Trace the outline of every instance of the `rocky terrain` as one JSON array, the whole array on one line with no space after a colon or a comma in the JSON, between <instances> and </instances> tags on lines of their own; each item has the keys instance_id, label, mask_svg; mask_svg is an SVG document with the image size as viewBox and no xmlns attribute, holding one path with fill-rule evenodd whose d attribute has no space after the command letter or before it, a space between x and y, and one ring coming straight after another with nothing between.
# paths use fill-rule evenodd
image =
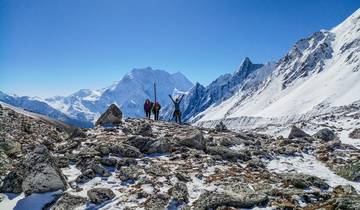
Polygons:
<instances>
[{"instance_id":1,"label":"rocky terrain","mask_svg":"<svg viewBox=\"0 0 360 210\"><path fill-rule=\"evenodd\" d=\"M165 122L140 119L122 119L122 123L115 127L104 127L98 126L92 129L65 129L40 119L25 115L6 107L0 107L0 148L1 152L0 209L223 209L356 209L360 209L360 151L357 147L342 143L336 133L330 129L320 129L312 136L297 127L293 126L288 136L273 137L268 135L251 132L233 132L228 130L224 124L220 123L213 129L200 128L188 125L181 125ZM354 130L351 135L356 137L359 130Z\"/></svg>"}]
</instances>

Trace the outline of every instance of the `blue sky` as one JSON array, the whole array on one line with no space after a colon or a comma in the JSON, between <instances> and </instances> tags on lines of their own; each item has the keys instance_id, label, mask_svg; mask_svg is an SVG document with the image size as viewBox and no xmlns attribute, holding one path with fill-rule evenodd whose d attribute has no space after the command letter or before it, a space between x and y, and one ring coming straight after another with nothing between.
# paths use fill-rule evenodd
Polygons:
<instances>
[{"instance_id":1,"label":"blue sky","mask_svg":"<svg viewBox=\"0 0 360 210\"><path fill-rule=\"evenodd\" d=\"M252 0L143 0L0 0L0 90L20 95L39 96L67 95L82 88L96 89L108 86L114 81L121 79L124 74L134 68L151 67L172 72L180 71L193 81L198 81L203 84L207 84L221 74L232 72L240 63L244 57L248 56L255 62L275 61L283 56L297 40L321 29L329 29L338 24L360 7L360 0Z\"/></svg>"}]
</instances>

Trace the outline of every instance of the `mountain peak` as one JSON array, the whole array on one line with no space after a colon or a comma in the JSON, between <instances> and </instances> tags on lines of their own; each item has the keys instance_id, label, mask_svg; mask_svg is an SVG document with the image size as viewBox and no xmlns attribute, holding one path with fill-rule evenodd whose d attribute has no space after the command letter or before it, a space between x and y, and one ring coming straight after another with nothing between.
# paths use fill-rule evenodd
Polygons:
<instances>
[{"instance_id":1,"label":"mountain peak","mask_svg":"<svg viewBox=\"0 0 360 210\"><path fill-rule=\"evenodd\" d=\"M249 74L255 70L263 66L263 64L253 64L249 57L245 57L238 69L234 72L235 77L236 75L242 78L246 77Z\"/></svg>"}]
</instances>

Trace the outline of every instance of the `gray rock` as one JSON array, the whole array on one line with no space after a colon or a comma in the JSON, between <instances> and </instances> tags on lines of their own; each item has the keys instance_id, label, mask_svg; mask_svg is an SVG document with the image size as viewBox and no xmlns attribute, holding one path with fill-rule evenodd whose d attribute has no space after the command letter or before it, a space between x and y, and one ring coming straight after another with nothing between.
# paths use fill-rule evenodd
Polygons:
<instances>
[{"instance_id":1,"label":"gray rock","mask_svg":"<svg viewBox=\"0 0 360 210\"><path fill-rule=\"evenodd\" d=\"M82 174L81 174L77 177L75 181L78 183L85 183L96 177L96 176L95 172L91 169L88 169L84 171L83 170Z\"/></svg>"},{"instance_id":2,"label":"gray rock","mask_svg":"<svg viewBox=\"0 0 360 210\"><path fill-rule=\"evenodd\" d=\"M185 134L181 136L178 136L174 137L178 140L178 144L182 146L184 146L195 149L201 150L205 150L206 148L206 141L203 135L200 131L193 131L195 132Z\"/></svg>"},{"instance_id":3,"label":"gray rock","mask_svg":"<svg viewBox=\"0 0 360 210\"><path fill-rule=\"evenodd\" d=\"M85 132L78 128L75 128L71 135L70 134L69 139L78 138L85 138L87 137Z\"/></svg>"},{"instance_id":4,"label":"gray rock","mask_svg":"<svg viewBox=\"0 0 360 210\"><path fill-rule=\"evenodd\" d=\"M220 122L220 123L215 126L215 131L220 132L227 132L228 130L224 123L221 121Z\"/></svg>"},{"instance_id":5,"label":"gray rock","mask_svg":"<svg viewBox=\"0 0 360 210\"><path fill-rule=\"evenodd\" d=\"M315 134L314 133L314 137L322 140L326 142L334 140L336 137L335 133L331 130L327 128L324 128L320 130Z\"/></svg>"},{"instance_id":6,"label":"gray rock","mask_svg":"<svg viewBox=\"0 0 360 210\"><path fill-rule=\"evenodd\" d=\"M199 210L216 209L216 208L226 206L224 207L246 208L252 208L256 206L262 206L266 205L269 200L267 196L264 194L259 193L246 195L232 195L224 193L210 192L206 192L202 194L201 194L199 198L194 203L193 209L195 210Z\"/></svg>"},{"instance_id":7,"label":"gray rock","mask_svg":"<svg viewBox=\"0 0 360 210\"><path fill-rule=\"evenodd\" d=\"M332 209L341 210L359 210L360 208L360 195L348 195L346 196L334 199L331 205Z\"/></svg>"},{"instance_id":8,"label":"gray rock","mask_svg":"<svg viewBox=\"0 0 360 210\"><path fill-rule=\"evenodd\" d=\"M188 201L188 197L189 195L187 187L185 183L181 182L177 182L173 187L169 189L169 193L175 200L179 202L183 202L187 203Z\"/></svg>"},{"instance_id":9,"label":"gray rock","mask_svg":"<svg viewBox=\"0 0 360 210\"><path fill-rule=\"evenodd\" d=\"M106 168L105 168L99 164L93 163L91 166L91 168L94 172L100 176L103 176L107 177L111 176L111 175Z\"/></svg>"},{"instance_id":10,"label":"gray rock","mask_svg":"<svg viewBox=\"0 0 360 210\"><path fill-rule=\"evenodd\" d=\"M110 148L110 151L114 154L115 154L121 157L139 158L143 157L143 154L137 148L130 145L119 143L114 145L113 144Z\"/></svg>"},{"instance_id":11,"label":"gray rock","mask_svg":"<svg viewBox=\"0 0 360 210\"><path fill-rule=\"evenodd\" d=\"M119 169L119 174L118 172L119 179L125 182L131 180L137 180L139 176L140 176L142 172L140 167L135 165L132 165L128 166L124 166Z\"/></svg>"},{"instance_id":12,"label":"gray rock","mask_svg":"<svg viewBox=\"0 0 360 210\"><path fill-rule=\"evenodd\" d=\"M1 193L21 193L22 191L22 183L24 179L23 175L16 171L11 171L10 173L6 175L1 187L0 190Z\"/></svg>"},{"instance_id":13,"label":"gray rock","mask_svg":"<svg viewBox=\"0 0 360 210\"><path fill-rule=\"evenodd\" d=\"M118 170L119 169L124 166L137 165L137 163L138 163L136 159L132 158L122 158L119 160L118 161L116 166Z\"/></svg>"},{"instance_id":14,"label":"gray rock","mask_svg":"<svg viewBox=\"0 0 360 210\"><path fill-rule=\"evenodd\" d=\"M53 206L51 206L50 210L67 210L74 209L85 204L88 200L89 199L79 196L72 195L68 193L64 193L55 203Z\"/></svg>"},{"instance_id":15,"label":"gray rock","mask_svg":"<svg viewBox=\"0 0 360 210\"><path fill-rule=\"evenodd\" d=\"M360 163L358 162L354 163L349 163L342 165L334 167L334 169L335 173L344 178L351 181L359 182L360 180Z\"/></svg>"},{"instance_id":16,"label":"gray rock","mask_svg":"<svg viewBox=\"0 0 360 210\"><path fill-rule=\"evenodd\" d=\"M245 151L238 151L232 150L226 147L222 146L208 146L206 149L206 153L210 154L211 155L216 155L220 156L224 159L235 161L238 160L246 161L251 159L251 155L249 152Z\"/></svg>"},{"instance_id":17,"label":"gray rock","mask_svg":"<svg viewBox=\"0 0 360 210\"><path fill-rule=\"evenodd\" d=\"M333 190L333 194L337 195L338 196L350 195L354 195L357 194L356 189L351 185L338 185L340 186L336 186Z\"/></svg>"},{"instance_id":18,"label":"gray rock","mask_svg":"<svg viewBox=\"0 0 360 210\"><path fill-rule=\"evenodd\" d=\"M112 157L104 157L106 158L102 158L100 161L100 163L106 166L113 167L115 167L117 164L118 160L116 158Z\"/></svg>"},{"instance_id":19,"label":"gray rock","mask_svg":"<svg viewBox=\"0 0 360 210\"><path fill-rule=\"evenodd\" d=\"M0 177L2 177L7 173L10 168L10 166L11 166L9 157L2 151L0 151Z\"/></svg>"},{"instance_id":20,"label":"gray rock","mask_svg":"<svg viewBox=\"0 0 360 210\"><path fill-rule=\"evenodd\" d=\"M149 154L156 153L163 153L170 152L171 150L171 145L169 140L165 138L156 139L143 137L139 136L134 136L136 137L132 137L127 140L127 143L137 148L143 153Z\"/></svg>"},{"instance_id":21,"label":"gray rock","mask_svg":"<svg viewBox=\"0 0 360 210\"><path fill-rule=\"evenodd\" d=\"M297 188L302 189L306 189L310 187L316 187L321 189L326 190L330 187L329 186L324 180L317 177L305 174L284 174L284 181L285 185L292 185Z\"/></svg>"},{"instance_id":22,"label":"gray rock","mask_svg":"<svg viewBox=\"0 0 360 210\"><path fill-rule=\"evenodd\" d=\"M21 144L12 139L8 138L0 137L0 151L3 151L6 155L11 156L11 155L20 154L21 152Z\"/></svg>"},{"instance_id":23,"label":"gray rock","mask_svg":"<svg viewBox=\"0 0 360 210\"><path fill-rule=\"evenodd\" d=\"M135 133L136 135L140 135L144 137L152 137L153 135L151 125L148 123L143 123L141 124L135 128Z\"/></svg>"},{"instance_id":24,"label":"gray rock","mask_svg":"<svg viewBox=\"0 0 360 210\"><path fill-rule=\"evenodd\" d=\"M189 182L191 181L191 177L186 174L181 172L177 172L175 175L179 180L180 181L185 182Z\"/></svg>"},{"instance_id":25,"label":"gray rock","mask_svg":"<svg viewBox=\"0 0 360 210\"><path fill-rule=\"evenodd\" d=\"M152 175L159 176L168 176L170 172L169 169L158 164L152 163L154 164L147 165L145 168L146 173L148 173Z\"/></svg>"},{"instance_id":26,"label":"gray rock","mask_svg":"<svg viewBox=\"0 0 360 210\"><path fill-rule=\"evenodd\" d=\"M354 129L349 135L349 138L356 139L360 139L360 128L358 128Z\"/></svg>"},{"instance_id":27,"label":"gray rock","mask_svg":"<svg viewBox=\"0 0 360 210\"><path fill-rule=\"evenodd\" d=\"M95 126L100 125L104 126L109 125L116 125L121 124L122 120L122 113L120 109L114 104L111 104L104 114L103 113L97 121L96 120Z\"/></svg>"},{"instance_id":28,"label":"gray rock","mask_svg":"<svg viewBox=\"0 0 360 210\"><path fill-rule=\"evenodd\" d=\"M37 164L36 169L29 173L25 178L22 184L22 188L26 195L29 195L33 193L41 193L54 191L59 190L65 190L67 185L64 181L62 175L56 169L45 164Z\"/></svg>"},{"instance_id":29,"label":"gray rock","mask_svg":"<svg viewBox=\"0 0 360 210\"><path fill-rule=\"evenodd\" d=\"M292 126L288 137L289 139L302 138L310 137L310 135L306 133L302 130L295 126Z\"/></svg>"},{"instance_id":30,"label":"gray rock","mask_svg":"<svg viewBox=\"0 0 360 210\"><path fill-rule=\"evenodd\" d=\"M148 198L145 203L145 209L148 210L160 210L167 209L164 207L166 207L170 198L168 195L160 194L155 194L157 195L153 195Z\"/></svg>"},{"instance_id":31,"label":"gray rock","mask_svg":"<svg viewBox=\"0 0 360 210\"><path fill-rule=\"evenodd\" d=\"M28 154L23 162L24 168L24 180L22 184L22 188L26 195L33 193L41 193L59 190L64 190L68 187L64 176L61 171L57 166L56 162L46 147L42 145L38 145L33 152Z\"/></svg>"},{"instance_id":32,"label":"gray rock","mask_svg":"<svg viewBox=\"0 0 360 210\"><path fill-rule=\"evenodd\" d=\"M110 189L106 188L95 188L88 191L87 190L87 195L91 201L92 202L96 204L100 204L106 201L113 199L115 196L114 192Z\"/></svg>"}]
</instances>

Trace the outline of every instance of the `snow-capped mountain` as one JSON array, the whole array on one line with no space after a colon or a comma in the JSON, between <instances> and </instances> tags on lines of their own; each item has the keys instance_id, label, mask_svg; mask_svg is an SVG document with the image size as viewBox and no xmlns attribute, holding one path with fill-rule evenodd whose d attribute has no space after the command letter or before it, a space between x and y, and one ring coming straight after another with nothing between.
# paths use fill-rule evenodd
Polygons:
<instances>
[{"instance_id":1,"label":"snow-capped mountain","mask_svg":"<svg viewBox=\"0 0 360 210\"><path fill-rule=\"evenodd\" d=\"M59 96L46 99L44 101L53 107L74 118L92 122L98 118L107 108L110 104L114 103L119 106L126 117L141 117L144 115L143 110L143 104L146 98L154 100L153 84L156 83L157 91L157 99L163 107L170 102L167 94L171 94L175 92L184 92L189 90L193 85L186 77L179 72L172 74L162 70L155 70L149 67L142 69L134 69L120 80L109 87L94 91L86 89L81 90L67 97L59 97Z\"/></svg>"},{"instance_id":2,"label":"snow-capped mountain","mask_svg":"<svg viewBox=\"0 0 360 210\"><path fill-rule=\"evenodd\" d=\"M15 95L9 95L4 93L0 91L0 101L1 101L5 103L16 107L20 107L26 110L37 113L45 115L51 118L59 120L68 124L77 126L86 127L90 127L91 123L74 118L71 118L65 114L58 110L52 107L39 99L23 96L22 97Z\"/></svg>"},{"instance_id":3,"label":"snow-capped mountain","mask_svg":"<svg viewBox=\"0 0 360 210\"><path fill-rule=\"evenodd\" d=\"M254 91L271 72L274 68L274 63L260 64L253 64L250 59L246 57L242 63L239 67L234 73L222 75L219 77L206 87L205 87L198 83L187 93L182 102L181 107L183 111L183 120L193 120L194 116L210 107L215 106L219 104L223 101L231 97L236 93L240 92L247 93ZM171 118L172 110L172 106L165 108L165 118Z\"/></svg>"},{"instance_id":4,"label":"snow-capped mountain","mask_svg":"<svg viewBox=\"0 0 360 210\"><path fill-rule=\"evenodd\" d=\"M329 111L334 107L352 104L360 99L360 8L342 23L330 30L322 30L313 34L307 38L299 40L286 55L276 64L276 68L252 94L244 97L241 91L231 97L220 104L209 108L195 117L199 124L205 124L206 121L252 117L253 119L260 118L284 118L296 115L304 115L310 113L316 113Z\"/></svg>"}]
</instances>

